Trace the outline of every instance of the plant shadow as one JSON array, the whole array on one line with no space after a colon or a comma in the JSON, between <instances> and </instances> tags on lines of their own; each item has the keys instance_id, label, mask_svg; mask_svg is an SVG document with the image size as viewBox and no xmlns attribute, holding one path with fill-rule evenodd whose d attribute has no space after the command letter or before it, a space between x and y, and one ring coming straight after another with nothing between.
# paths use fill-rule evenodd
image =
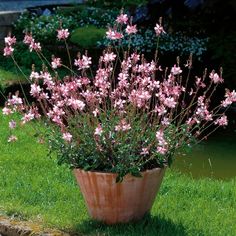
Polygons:
<instances>
[{"instance_id":1,"label":"plant shadow","mask_svg":"<svg viewBox=\"0 0 236 236\"><path fill-rule=\"evenodd\" d=\"M89 220L85 221L82 223L75 226L75 231L70 235L125 235L130 236L134 235L135 236L140 235L144 236L145 235L149 236L153 235L158 236L183 236L187 235L186 231L183 225L174 223L171 220L163 218L159 216L152 216L148 213L144 218L138 221L130 223L113 225L107 225L103 223L97 221Z\"/></svg>"}]
</instances>

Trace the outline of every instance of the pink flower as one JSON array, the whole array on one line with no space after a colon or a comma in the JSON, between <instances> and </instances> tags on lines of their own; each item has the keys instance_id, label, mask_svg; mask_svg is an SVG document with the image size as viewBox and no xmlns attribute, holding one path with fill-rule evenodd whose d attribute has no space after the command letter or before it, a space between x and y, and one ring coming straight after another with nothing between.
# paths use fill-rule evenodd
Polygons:
<instances>
[{"instance_id":1,"label":"pink flower","mask_svg":"<svg viewBox=\"0 0 236 236\"><path fill-rule=\"evenodd\" d=\"M202 82L202 79L198 77L196 77L196 83L195 81L196 85L197 86L198 86L202 88L205 88L206 86L206 84Z\"/></svg>"},{"instance_id":2,"label":"pink flower","mask_svg":"<svg viewBox=\"0 0 236 236\"><path fill-rule=\"evenodd\" d=\"M205 97L203 96L199 96L198 99L198 105L197 109L195 113L196 114L198 119L201 120L198 118L205 119L207 121L211 121L212 119L212 115L208 110L208 105L204 103L204 101Z\"/></svg>"},{"instance_id":3,"label":"pink flower","mask_svg":"<svg viewBox=\"0 0 236 236\"><path fill-rule=\"evenodd\" d=\"M14 142L18 140L18 138L16 136L12 135L8 138L8 142Z\"/></svg>"},{"instance_id":4,"label":"pink flower","mask_svg":"<svg viewBox=\"0 0 236 236\"><path fill-rule=\"evenodd\" d=\"M34 119L35 117L33 113L29 112L29 113L24 114L23 118L20 120L22 120L22 124L24 124Z\"/></svg>"},{"instance_id":5,"label":"pink flower","mask_svg":"<svg viewBox=\"0 0 236 236\"><path fill-rule=\"evenodd\" d=\"M32 96L37 98L38 97L39 97L41 90L40 86L35 84L31 84L31 88L30 93Z\"/></svg>"},{"instance_id":6,"label":"pink flower","mask_svg":"<svg viewBox=\"0 0 236 236\"><path fill-rule=\"evenodd\" d=\"M125 30L128 35L132 34L136 34L137 33L137 29L136 25L130 26L132 25L127 25L127 26L126 30Z\"/></svg>"},{"instance_id":7,"label":"pink flower","mask_svg":"<svg viewBox=\"0 0 236 236\"><path fill-rule=\"evenodd\" d=\"M173 75L177 75L182 73L182 72L181 68L176 66L175 64L173 68L172 66L171 72Z\"/></svg>"},{"instance_id":8,"label":"pink flower","mask_svg":"<svg viewBox=\"0 0 236 236\"><path fill-rule=\"evenodd\" d=\"M224 115L222 116L215 121L214 124L221 126L225 126L228 125L228 121L227 116Z\"/></svg>"},{"instance_id":9,"label":"pink flower","mask_svg":"<svg viewBox=\"0 0 236 236\"><path fill-rule=\"evenodd\" d=\"M162 106L156 106L154 111L158 113L159 117L160 116L164 115L167 111L165 107L166 106L160 105Z\"/></svg>"},{"instance_id":10,"label":"pink flower","mask_svg":"<svg viewBox=\"0 0 236 236\"><path fill-rule=\"evenodd\" d=\"M95 118L96 116L97 118L98 113L99 115L99 110L97 108L92 112Z\"/></svg>"},{"instance_id":11,"label":"pink flower","mask_svg":"<svg viewBox=\"0 0 236 236\"><path fill-rule=\"evenodd\" d=\"M21 98L19 97L17 96L19 95L13 95L11 99L10 97L8 100L8 105L19 105L23 104L23 102Z\"/></svg>"},{"instance_id":12,"label":"pink flower","mask_svg":"<svg viewBox=\"0 0 236 236\"><path fill-rule=\"evenodd\" d=\"M115 131L126 131L131 129L130 123L129 125L125 120L126 119L122 119L119 124L115 126Z\"/></svg>"},{"instance_id":13,"label":"pink flower","mask_svg":"<svg viewBox=\"0 0 236 236\"><path fill-rule=\"evenodd\" d=\"M131 59L135 62L133 63L137 63L140 59L140 55L136 53L134 53L131 55Z\"/></svg>"},{"instance_id":14,"label":"pink flower","mask_svg":"<svg viewBox=\"0 0 236 236\"><path fill-rule=\"evenodd\" d=\"M171 108L175 108L175 107L177 103L173 97L168 97L164 99L163 103L166 107Z\"/></svg>"},{"instance_id":15,"label":"pink flower","mask_svg":"<svg viewBox=\"0 0 236 236\"><path fill-rule=\"evenodd\" d=\"M61 126L63 126L63 124L62 120L60 116L55 115L53 116L52 117L52 121L58 125Z\"/></svg>"},{"instance_id":16,"label":"pink flower","mask_svg":"<svg viewBox=\"0 0 236 236\"><path fill-rule=\"evenodd\" d=\"M9 108L5 107L2 109L3 115L9 115L13 113L13 111Z\"/></svg>"},{"instance_id":17,"label":"pink flower","mask_svg":"<svg viewBox=\"0 0 236 236\"><path fill-rule=\"evenodd\" d=\"M138 65L138 72L148 74L153 73L156 69L155 62L152 61L151 63L143 63L140 65Z\"/></svg>"},{"instance_id":18,"label":"pink flower","mask_svg":"<svg viewBox=\"0 0 236 236\"><path fill-rule=\"evenodd\" d=\"M30 45L33 41L34 43L34 40L31 34L27 33L28 34L25 34L23 42L28 45Z\"/></svg>"},{"instance_id":19,"label":"pink flower","mask_svg":"<svg viewBox=\"0 0 236 236\"><path fill-rule=\"evenodd\" d=\"M11 46L15 44L16 43L16 39L14 35L13 37L10 36L6 37L5 38L5 44L9 46Z\"/></svg>"},{"instance_id":20,"label":"pink flower","mask_svg":"<svg viewBox=\"0 0 236 236\"><path fill-rule=\"evenodd\" d=\"M115 60L116 56L113 52L109 53L106 53L102 58L103 61L106 62L111 62Z\"/></svg>"},{"instance_id":21,"label":"pink flower","mask_svg":"<svg viewBox=\"0 0 236 236\"><path fill-rule=\"evenodd\" d=\"M54 111L52 111L54 116L61 116L65 115L65 111L61 108L60 108L55 105L54 104L53 110Z\"/></svg>"},{"instance_id":22,"label":"pink flower","mask_svg":"<svg viewBox=\"0 0 236 236\"><path fill-rule=\"evenodd\" d=\"M130 95L129 97L129 101L139 108L145 107L147 104L147 103L151 97L151 95L148 91L144 90L132 90Z\"/></svg>"},{"instance_id":23,"label":"pink flower","mask_svg":"<svg viewBox=\"0 0 236 236\"><path fill-rule=\"evenodd\" d=\"M205 115L205 120L208 121L212 121L213 119L212 114L208 111Z\"/></svg>"},{"instance_id":24,"label":"pink flower","mask_svg":"<svg viewBox=\"0 0 236 236\"><path fill-rule=\"evenodd\" d=\"M65 132L67 133L63 133L62 138L67 142L71 142L73 137L72 136L69 132Z\"/></svg>"},{"instance_id":25,"label":"pink flower","mask_svg":"<svg viewBox=\"0 0 236 236\"><path fill-rule=\"evenodd\" d=\"M117 17L116 21L117 23L122 24L127 24L128 20L128 18L127 14L121 14Z\"/></svg>"},{"instance_id":26,"label":"pink flower","mask_svg":"<svg viewBox=\"0 0 236 236\"><path fill-rule=\"evenodd\" d=\"M46 72L42 73L41 72L40 78L44 79L43 80L44 85L46 85L48 90L52 90L54 88L55 84L55 82L53 80L52 75L51 77L50 73Z\"/></svg>"},{"instance_id":27,"label":"pink flower","mask_svg":"<svg viewBox=\"0 0 236 236\"><path fill-rule=\"evenodd\" d=\"M198 103L197 101L198 106L204 106L204 101L205 97L203 96L199 96L198 99Z\"/></svg>"},{"instance_id":28,"label":"pink flower","mask_svg":"<svg viewBox=\"0 0 236 236\"><path fill-rule=\"evenodd\" d=\"M157 152L161 154L164 154L168 151L167 146L168 143L166 141L164 137L164 133L163 130L159 130L156 132L156 136L158 143Z\"/></svg>"},{"instance_id":29,"label":"pink flower","mask_svg":"<svg viewBox=\"0 0 236 236\"><path fill-rule=\"evenodd\" d=\"M58 69L56 68L61 67L61 58L53 58L51 64L51 65L53 69Z\"/></svg>"},{"instance_id":30,"label":"pink flower","mask_svg":"<svg viewBox=\"0 0 236 236\"><path fill-rule=\"evenodd\" d=\"M141 155L148 155L149 153L149 149L147 148L142 148L142 150L140 154Z\"/></svg>"},{"instance_id":31,"label":"pink flower","mask_svg":"<svg viewBox=\"0 0 236 236\"><path fill-rule=\"evenodd\" d=\"M40 43L37 43L34 41L33 40L29 46L30 52L34 51L39 52L37 51L41 51L41 47Z\"/></svg>"},{"instance_id":32,"label":"pink flower","mask_svg":"<svg viewBox=\"0 0 236 236\"><path fill-rule=\"evenodd\" d=\"M167 153L166 152L169 150L165 147L159 146L157 148L157 152L163 155Z\"/></svg>"},{"instance_id":33,"label":"pink flower","mask_svg":"<svg viewBox=\"0 0 236 236\"><path fill-rule=\"evenodd\" d=\"M164 126L166 126L170 125L170 121L169 118L164 117L162 121L161 120L161 124Z\"/></svg>"},{"instance_id":34,"label":"pink flower","mask_svg":"<svg viewBox=\"0 0 236 236\"><path fill-rule=\"evenodd\" d=\"M117 99L119 100L115 100L114 107L115 108L117 108L121 110L124 108L124 103L125 105L126 101L121 99Z\"/></svg>"},{"instance_id":35,"label":"pink flower","mask_svg":"<svg viewBox=\"0 0 236 236\"><path fill-rule=\"evenodd\" d=\"M76 99L70 98L69 100L68 98L68 103L66 103L74 109L74 110L78 110L82 111L84 109L85 105L86 104L82 101L78 99Z\"/></svg>"},{"instance_id":36,"label":"pink flower","mask_svg":"<svg viewBox=\"0 0 236 236\"><path fill-rule=\"evenodd\" d=\"M225 95L226 99L223 101L221 103L223 107L226 107L230 105L234 102L236 102L236 93L234 89L231 93L229 90L226 90L226 94Z\"/></svg>"},{"instance_id":37,"label":"pink flower","mask_svg":"<svg viewBox=\"0 0 236 236\"><path fill-rule=\"evenodd\" d=\"M6 46L4 49L4 54L2 55L7 56L11 56L13 54L14 48L13 48L10 46Z\"/></svg>"},{"instance_id":38,"label":"pink flower","mask_svg":"<svg viewBox=\"0 0 236 236\"><path fill-rule=\"evenodd\" d=\"M209 77L212 81L214 84L221 83L225 82L224 81L223 78L221 78L218 74L213 71L212 71L209 76Z\"/></svg>"},{"instance_id":39,"label":"pink flower","mask_svg":"<svg viewBox=\"0 0 236 236\"><path fill-rule=\"evenodd\" d=\"M58 33L57 36L58 40L64 40L68 38L70 34L68 31L68 29L61 29L57 31L59 32Z\"/></svg>"},{"instance_id":40,"label":"pink flower","mask_svg":"<svg viewBox=\"0 0 236 236\"><path fill-rule=\"evenodd\" d=\"M16 128L16 122L13 120L12 119L9 123L9 128L12 129Z\"/></svg>"},{"instance_id":41,"label":"pink flower","mask_svg":"<svg viewBox=\"0 0 236 236\"><path fill-rule=\"evenodd\" d=\"M162 130L158 130L156 133L156 138L158 141L159 145L163 146L167 144L164 138L164 132Z\"/></svg>"},{"instance_id":42,"label":"pink flower","mask_svg":"<svg viewBox=\"0 0 236 236\"><path fill-rule=\"evenodd\" d=\"M194 125L196 122L196 120L191 117L186 121L186 123L189 127L190 126Z\"/></svg>"},{"instance_id":43,"label":"pink flower","mask_svg":"<svg viewBox=\"0 0 236 236\"><path fill-rule=\"evenodd\" d=\"M161 25L157 24L156 25L154 28L155 31L157 36L159 36L163 33L166 33Z\"/></svg>"},{"instance_id":44,"label":"pink flower","mask_svg":"<svg viewBox=\"0 0 236 236\"><path fill-rule=\"evenodd\" d=\"M40 77L39 73L37 72L32 71L30 76L29 79L31 80L35 79L39 79Z\"/></svg>"},{"instance_id":45,"label":"pink flower","mask_svg":"<svg viewBox=\"0 0 236 236\"><path fill-rule=\"evenodd\" d=\"M30 107L29 113L34 116L35 119L39 119L41 116L39 112L38 111L38 107L32 107L31 109Z\"/></svg>"},{"instance_id":46,"label":"pink flower","mask_svg":"<svg viewBox=\"0 0 236 236\"><path fill-rule=\"evenodd\" d=\"M99 124L97 128L95 130L94 135L101 136L103 132L103 130L100 124Z\"/></svg>"},{"instance_id":47,"label":"pink flower","mask_svg":"<svg viewBox=\"0 0 236 236\"><path fill-rule=\"evenodd\" d=\"M91 58L92 57L88 57L84 55L83 54L82 59L75 59L74 64L74 65L79 67L79 70L85 69L89 68L92 63Z\"/></svg>"},{"instance_id":48,"label":"pink flower","mask_svg":"<svg viewBox=\"0 0 236 236\"><path fill-rule=\"evenodd\" d=\"M115 30L113 30L109 28L109 29L106 33L106 37L109 39L113 40L117 40L123 38L123 34L118 32Z\"/></svg>"},{"instance_id":49,"label":"pink flower","mask_svg":"<svg viewBox=\"0 0 236 236\"><path fill-rule=\"evenodd\" d=\"M89 78L85 77L80 78L81 80L82 85L88 86L86 85L90 84L90 82Z\"/></svg>"},{"instance_id":50,"label":"pink flower","mask_svg":"<svg viewBox=\"0 0 236 236\"><path fill-rule=\"evenodd\" d=\"M39 97L39 99L47 99L45 100L49 99L49 97L48 93L42 92Z\"/></svg>"}]
</instances>

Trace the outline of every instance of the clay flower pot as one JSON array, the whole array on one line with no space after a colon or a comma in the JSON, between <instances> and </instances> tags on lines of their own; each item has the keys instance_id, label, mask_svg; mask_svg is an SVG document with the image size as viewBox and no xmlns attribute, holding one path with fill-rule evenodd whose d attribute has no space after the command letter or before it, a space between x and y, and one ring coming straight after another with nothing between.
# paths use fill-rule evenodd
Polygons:
<instances>
[{"instance_id":1,"label":"clay flower pot","mask_svg":"<svg viewBox=\"0 0 236 236\"><path fill-rule=\"evenodd\" d=\"M89 214L92 218L103 222L107 224L125 223L134 220L141 219L146 213L150 211L162 181L165 172L165 168L156 168L142 172L142 177L135 177L130 175L126 175L121 183L116 183L117 174L87 171L76 169L74 171L77 181L86 203Z\"/></svg>"}]
</instances>

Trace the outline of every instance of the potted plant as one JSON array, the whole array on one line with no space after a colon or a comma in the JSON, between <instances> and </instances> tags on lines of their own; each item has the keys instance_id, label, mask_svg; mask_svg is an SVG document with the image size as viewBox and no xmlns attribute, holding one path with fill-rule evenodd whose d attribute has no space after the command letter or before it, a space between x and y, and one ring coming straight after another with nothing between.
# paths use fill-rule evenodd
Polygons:
<instances>
[{"instance_id":1,"label":"potted plant","mask_svg":"<svg viewBox=\"0 0 236 236\"><path fill-rule=\"evenodd\" d=\"M139 219L150 210L162 180L166 167L171 165L175 153L183 151L205 138L217 128L228 124L225 112L230 104L236 100L236 95L235 91L226 90L224 101L213 107L211 101L216 88L223 82L221 69L219 74L214 71L209 73L205 70L201 77L190 78L190 73L192 66L192 55L185 65L187 72L186 76L180 65L179 58L171 69L162 69L157 60L158 54L154 51L154 58L149 62L139 53L128 48L124 50L119 44L125 33L131 36L138 31L126 14L121 13L117 18L114 28L108 28L106 35L114 47L110 46L104 50L96 66L92 68L92 59L87 52L78 55L73 64L69 54L69 65L64 65L59 57L53 56L50 63L43 55L40 45L29 32L25 34L24 43L28 45L30 50L36 52L45 65L40 72L33 70L28 79L31 84L30 94L36 100L30 104L17 93L8 97L2 114L8 115L15 113L23 114L20 123L24 124L32 120L41 118L49 131L47 135L50 150L57 153L59 163L68 163L74 172L92 218L111 224ZM5 38L6 47L3 54L12 58L17 63L14 58L14 45L16 41L15 37L9 36ZM67 48L68 29L59 28L57 36L58 40L64 40ZM158 43L160 35L165 33L160 21L155 28ZM57 72L61 67L68 68L68 74L62 78ZM9 124L11 131L15 127L16 121L12 120ZM10 135L8 142L16 141L17 137Z\"/></svg>"}]
</instances>

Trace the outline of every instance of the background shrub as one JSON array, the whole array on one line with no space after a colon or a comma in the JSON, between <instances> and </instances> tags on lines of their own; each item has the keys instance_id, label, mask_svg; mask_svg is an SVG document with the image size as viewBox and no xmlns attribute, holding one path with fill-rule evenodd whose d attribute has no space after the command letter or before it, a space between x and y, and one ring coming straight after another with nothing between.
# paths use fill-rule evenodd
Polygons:
<instances>
[{"instance_id":1,"label":"background shrub","mask_svg":"<svg viewBox=\"0 0 236 236\"><path fill-rule=\"evenodd\" d=\"M97 46L97 41L102 40L106 32L106 29L102 28L98 28L92 25L88 25L80 28L75 29L71 35L70 41L75 44L83 48L87 49L92 48Z\"/></svg>"}]
</instances>

